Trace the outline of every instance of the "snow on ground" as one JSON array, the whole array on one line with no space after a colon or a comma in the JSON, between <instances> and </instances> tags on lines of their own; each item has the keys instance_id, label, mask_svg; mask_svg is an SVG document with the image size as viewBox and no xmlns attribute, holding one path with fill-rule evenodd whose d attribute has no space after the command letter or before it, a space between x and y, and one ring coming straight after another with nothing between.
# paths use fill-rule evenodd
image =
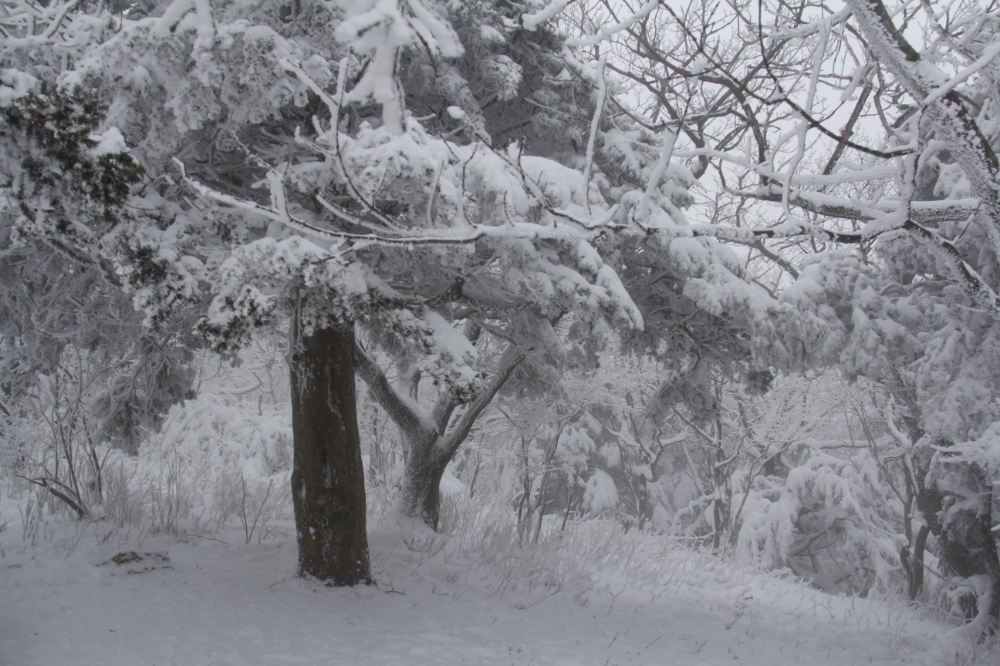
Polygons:
<instances>
[{"instance_id":1,"label":"snow on ground","mask_svg":"<svg viewBox=\"0 0 1000 666\"><path fill-rule=\"evenodd\" d=\"M657 577L629 580L623 575L638 570L635 562L575 573L566 553L587 539L583 526L560 540L551 537L538 552L562 553L563 560L549 558L550 571L539 571L546 557L516 561L518 551L511 544L490 564L462 539L380 528L370 534L377 586L338 590L295 578L295 545L290 520L276 521L268 538L246 544L242 524L205 537L133 534L123 542L123 530L98 543L111 530L96 523L81 531L76 523L44 527L47 536L34 546L23 540L15 502L5 495L0 501L0 522L10 521L0 536L0 663L4 666L117 665L231 666L285 664L525 664L565 666L629 664L968 664L965 647L943 638L948 628L917 617L904 606L829 596L779 576L742 573L709 556L669 549L661 562L643 564L645 570L658 570ZM622 545L629 560L646 552L636 546L641 535ZM116 564L112 557L134 551L142 559Z\"/></svg>"}]
</instances>

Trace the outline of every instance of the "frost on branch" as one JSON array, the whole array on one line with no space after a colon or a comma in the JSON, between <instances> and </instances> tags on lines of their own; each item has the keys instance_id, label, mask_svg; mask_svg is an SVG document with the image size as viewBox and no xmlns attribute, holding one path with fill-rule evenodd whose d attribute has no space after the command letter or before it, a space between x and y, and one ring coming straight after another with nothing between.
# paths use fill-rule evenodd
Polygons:
<instances>
[{"instance_id":1,"label":"frost on branch","mask_svg":"<svg viewBox=\"0 0 1000 666\"><path fill-rule=\"evenodd\" d=\"M219 351L232 351L246 343L254 329L275 324L292 312L298 317L305 335L310 335L312 330L377 318L380 327L390 330L406 347L418 350L419 367L444 385L462 392L473 391L480 379L472 368L476 350L438 314L391 288L363 263L349 260L335 247L327 250L299 236L282 240L266 238L239 247L219 269L219 290L199 328Z\"/></svg>"},{"instance_id":2,"label":"frost on branch","mask_svg":"<svg viewBox=\"0 0 1000 666\"><path fill-rule=\"evenodd\" d=\"M81 237L81 242L86 242L122 216L121 206L145 171L129 154L117 130L110 128L98 135L96 131L106 111L96 94L78 88L64 92L49 85L42 85L15 99L0 115L0 137L4 144L4 191L27 208L21 208L27 233L56 236Z\"/></svg>"},{"instance_id":3,"label":"frost on branch","mask_svg":"<svg viewBox=\"0 0 1000 666\"><path fill-rule=\"evenodd\" d=\"M157 32L158 19L148 18L125 22L119 34L90 50L74 69L61 74L60 86L89 86L96 83L115 91L115 102L111 107L108 122L119 127L128 143L138 146L146 157L157 159L173 154L191 133L221 122L229 132L281 118L283 106L304 107L308 100L308 85L288 75L282 60L299 60L319 85L327 85L332 77L326 58L286 39L266 25L255 25L245 19L216 24L210 39L199 37L194 24L182 21L173 32Z\"/></svg>"},{"instance_id":4,"label":"frost on branch","mask_svg":"<svg viewBox=\"0 0 1000 666\"><path fill-rule=\"evenodd\" d=\"M194 306L203 299L209 272L203 260L198 258L193 250L197 234L193 215L177 211L166 202L151 196L135 198L130 202L134 210L143 211L105 242L114 257L118 272L124 279L124 286L131 295L135 309L145 314L145 326L155 329L187 307ZM169 211L175 213L173 222L164 224L161 217Z\"/></svg>"},{"instance_id":5,"label":"frost on branch","mask_svg":"<svg viewBox=\"0 0 1000 666\"><path fill-rule=\"evenodd\" d=\"M400 49L419 45L426 49L432 61L438 53L445 58L459 57L464 50L458 37L446 20L440 17L422 0L366 0L359 2L347 2L348 16L337 28L334 34L337 39L349 45L366 59L360 79L347 97L348 101L364 103L370 100L383 105L383 123L392 134L403 133L406 112L403 91L398 79L397 65Z\"/></svg>"},{"instance_id":6,"label":"frost on branch","mask_svg":"<svg viewBox=\"0 0 1000 666\"><path fill-rule=\"evenodd\" d=\"M347 262L339 252L326 250L300 236L282 240L266 238L238 247L219 269L218 291L206 317L199 325L200 329L211 337L216 348L222 350L238 348L247 341L252 330L272 323L279 312L292 312L296 307L296 289L317 289L320 295L314 306L302 314L303 324L307 331L329 324L354 320L356 307L362 301L371 300L369 280L375 282L373 290L379 300L402 300L399 296L372 278L362 265Z\"/></svg>"}]
</instances>

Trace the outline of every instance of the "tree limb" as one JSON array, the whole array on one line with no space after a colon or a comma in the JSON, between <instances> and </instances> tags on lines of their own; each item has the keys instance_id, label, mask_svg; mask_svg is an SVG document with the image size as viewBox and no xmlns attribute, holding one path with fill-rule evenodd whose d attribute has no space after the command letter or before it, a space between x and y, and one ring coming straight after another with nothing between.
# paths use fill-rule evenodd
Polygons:
<instances>
[{"instance_id":1,"label":"tree limb","mask_svg":"<svg viewBox=\"0 0 1000 666\"><path fill-rule=\"evenodd\" d=\"M360 345L355 345L355 358L356 370L368 386L372 396L387 413L394 422L405 432L418 432L425 429L425 422L420 415L395 389L390 383L379 365Z\"/></svg>"},{"instance_id":2,"label":"tree limb","mask_svg":"<svg viewBox=\"0 0 1000 666\"><path fill-rule=\"evenodd\" d=\"M440 456L445 460L450 460L468 436L475 421L497 393L513 375L518 366L525 360L525 356L514 344L510 344L501 359L498 373L491 384L473 400L462 414L452 431L446 436L439 439L435 446Z\"/></svg>"}]
</instances>

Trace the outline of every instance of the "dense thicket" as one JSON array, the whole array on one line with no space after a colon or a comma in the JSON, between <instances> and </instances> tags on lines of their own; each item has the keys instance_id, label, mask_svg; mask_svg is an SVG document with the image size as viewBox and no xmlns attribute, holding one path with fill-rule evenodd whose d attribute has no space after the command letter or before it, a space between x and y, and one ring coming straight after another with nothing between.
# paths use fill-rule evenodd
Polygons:
<instances>
[{"instance_id":1,"label":"dense thicket","mask_svg":"<svg viewBox=\"0 0 1000 666\"><path fill-rule=\"evenodd\" d=\"M69 356L110 368L92 408L104 421L99 439L130 444L191 386L185 364L199 337L232 360L253 335L289 332L301 573L345 585L368 580L361 443L353 394L355 370L373 403L397 426L406 461L399 479L401 513L438 527L442 477L471 463L470 438L503 422L522 448L516 510L536 539L545 513L616 512L626 524L672 531L764 566L787 566L831 589L884 593L904 580L908 598L952 598L985 630L1000 614L1000 574L994 513L1000 469L997 323L1000 319L1000 141L996 6L855 0L835 11L817 3L556 2L521 6L503 2L152 2L120 8L116 24L105 4L67 3L41 7L3 0L0 92L2 160L3 391L11 406ZM827 368L857 385L836 383Z\"/></svg>"}]
</instances>

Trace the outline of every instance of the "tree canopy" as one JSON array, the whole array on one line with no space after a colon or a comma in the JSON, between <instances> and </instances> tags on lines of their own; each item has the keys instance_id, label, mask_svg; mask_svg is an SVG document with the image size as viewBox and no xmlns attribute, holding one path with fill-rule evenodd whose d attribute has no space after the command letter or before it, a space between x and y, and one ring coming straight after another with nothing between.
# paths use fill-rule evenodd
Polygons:
<instances>
[{"instance_id":1,"label":"tree canopy","mask_svg":"<svg viewBox=\"0 0 1000 666\"><path fill-rule=\"evenodd\" d=\"M319 545L300 559L300 572L350 584L369 580L354 373L398 427L407 453L401 512L437 527L442 476L496 399L572 396L572 375L624 356L653 360L660 374L625 406L588 396L590 420L566 406L546 459L549 465L565 428L586 451L615 444L635 473L620 472L644 525L673 428L696 434L704 446L705 481L687 510L687 530L712 530L715 549L730 543L760 559L789 557L767 512L823 513L807 496L835 479L861 494L872 474L895 475L905 538L899 545L850 529L848 539L886 569L896 557L914 599L921 589L928 536L954 573L1000 587L994 507L998 477L1000 270L1000 48L996 5L850 0L837 9L818 3L566 1L515 3L366 0L361 2L164 0L129 4L0 0L0 192L3 392L9 402L32 376L56 367L66 347L100 354L119 369L102 396L109 439L127 440L190 390L186 361L201 341L231 358L260 330L289 331L297 469L293 477L301 549L311 533ZM778 374L829 369L878 387L884 397L851 409L875 409L893 444L890 459L832 458L815 447L732 447L754 434L753 406ZM874 531L889 525L887 515L843 501L840 516ZM586 487L591 507L617 473L606 454ZM326 480L340 474L350 491L332 501L315 538ZM325 435L310 410L336 404L326 414L346 435ZM985 594L979 623L1000 617L1000 594ZM354 571L335 573L322 558L351 560ZM781 461L802 474L775 478ZM354 526L351 539L337 535L341 519Z\"/></svg>"}]
</instances>

